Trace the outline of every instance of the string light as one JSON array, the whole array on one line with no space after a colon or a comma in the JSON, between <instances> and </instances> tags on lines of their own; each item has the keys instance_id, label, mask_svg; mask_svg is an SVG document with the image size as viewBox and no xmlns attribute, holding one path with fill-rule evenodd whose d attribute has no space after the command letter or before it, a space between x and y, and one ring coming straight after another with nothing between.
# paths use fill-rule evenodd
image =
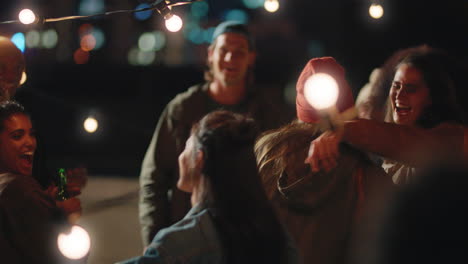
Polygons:
<instances>
[{"instance_id":1,"label":"string light","mask_svg":"<svg viewBox=\"0 0 468 264\"><path fill-rule=\"evenodd\" d=\"M269 12L272 13L276 12L279 8L279 1L277 0L265 0L264 4L264 8Z\"/></svg>"},{"instance_id":2,"label":"string light","mask_svg":"<svg viewBox=\"0 0 468 264\"><path fill-rule=\"evenodd\" d=\"M383 7L379 4L372 4L369 8L369 13L371 17L375 19L379 19L383 16L384 12L384 11Z\"/></svg>"},{"instance_id":3,"label":"string light","mask_svg":"<svg viewBox=\"0 0 468 264\"><path fill-rule=\"evenodd\" d=\"M139 9L129 10L121 10L111 11L99 14L83 16L69 16L54 18L41 18L35 14L31 9L25 9L21 11L19 16L19 20L15 20L7 21L0 22L0 24L4 24L19 23L28 24L47 23L56 22L68 20L76 20L97 18L110 15L122 13L129 13L142 12L152 10L156 10L167 20L171 19L174 16L171 12L171 8L177 6L185 5L194 3L203 0L197 0L177 1L173 2L168 0L163 0L156 4L157 0L148 7ZM181 19L176 17L173 21L176 21L180 19L180 22L169 22L172 23L180 23Z\"/></svg>"},{"instance_id":4,"label":"string light","mask_svg":"<svg viewBox=\"0 0 468 264\"><path fill-rule=\"evenodd\" d=\"M175 15L173 15L168 19L166 19L165 24L167 29L172 32L176 32L180 30L181 29L183 25L183 21L182 20L179 16Z\"/></svg>"}]
</instances>

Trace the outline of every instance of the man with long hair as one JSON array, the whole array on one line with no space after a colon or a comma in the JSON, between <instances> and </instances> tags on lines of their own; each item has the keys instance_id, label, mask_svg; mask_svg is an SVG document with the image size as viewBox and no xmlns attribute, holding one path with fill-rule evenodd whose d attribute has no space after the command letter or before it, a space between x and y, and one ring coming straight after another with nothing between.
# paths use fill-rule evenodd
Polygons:
<instances>
[{"instance_id":1,"label":"man with long hair","mask_svg":"<svg viewBox=\"0 0 468 264\"><path fill-rule=\"evenodd\" d=\"M139 211L142 230L143 244L147 245L159 230L181 219L190 209L190 198L175 187L179 176L177 165L177 156L183 151L185 142L189 136L191 126L207 113L218 109L222 109L244 114L254 118L259 123L260 129L264 130L276 127L287 121L280 105L272 105L264 99L268 96L259 96L253 85L253 76L252 72L256 57L253 38L245 25L239 22L227 21L218 25L213 34L212 43L208 48L206 82L191 87L186 91L176 96L166 107L161 115L152 139L143 161L140 176L140 202Z\"/></svg>"}]
</instances>

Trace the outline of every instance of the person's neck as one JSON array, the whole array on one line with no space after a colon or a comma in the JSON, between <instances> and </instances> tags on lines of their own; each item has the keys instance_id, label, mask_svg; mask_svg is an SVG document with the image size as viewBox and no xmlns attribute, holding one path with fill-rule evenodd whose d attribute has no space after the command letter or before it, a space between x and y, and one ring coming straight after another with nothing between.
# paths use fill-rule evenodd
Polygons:
<instances>
[{"instance_id":1,"label":"person's neck","mask_svg":"<svg viewBox=\"0 0 468 264\"><path fill-rule=\"evenodd\" d=\"M194 187L191 194L191 203L192 207L193 207L200 203L202 194L202 191L200 187L198 186L194 186Z\"/></svg>"},{"instance_id":2,"label":"person's neck","mask_svg":"<svg viewBox=\"0 0 468 264\"><path fill-rule=\"evenodd\" d=\"M223 105L233 105L237 104L243 100L245 96L246 92L246 87L245 83L242 83L228 86L216 81L212 81L209 86L209 94L212 99L216 102Z\"/></svg>"}]
</instances>

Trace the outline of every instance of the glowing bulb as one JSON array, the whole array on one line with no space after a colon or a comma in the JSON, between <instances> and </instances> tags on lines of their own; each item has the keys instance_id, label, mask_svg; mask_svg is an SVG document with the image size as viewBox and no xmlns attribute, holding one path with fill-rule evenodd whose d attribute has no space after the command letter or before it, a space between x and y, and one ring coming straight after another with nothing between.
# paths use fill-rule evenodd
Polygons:
<instances>
[{"instance_id":1,"label":"glowing bulb","mask_svg":"<svg viewBox=\"0 0 468 264\"><path fill-rule=\"evenodd\" d=\"M372 18L376 19L380 19L383 15L384 11L382 6L378 4L372 4L369 9L369 13Z\"/></svg>"},{"instance_id":2,"label":"glowing bulb","mask_svg":"<svg viewBox=\"0 0 468 264\"><path fill-rule=\"evenodd\" d=\"M279 1L277 0L265 0L264 5L264 7L267 11L272 13L277 11L279 8Z\"/></svg>"},{"instance_id":3,"label":"glowing bulb","mask_svg":"<svg viewBox=\"0 0 468 264\"><path fill-rule=\"evenodd\" d=\"M176 32L180 30L181 29L183 25L183 21L182 20L179 16L175 15L172 15L170 18L165 21L166 28L170 31L172 32Z\"/></svg>"},{"instance_id":4,"label":"glowing bulb","mask_svg":"<svg viewBox=\"0 0 468 264\"><path fill-rule=\"evenodd\" d=\"M76 259L74 260L80 259L84 257L88 254L90 247L90 239L89 235L87 231L81 227L76 225L71 227L71 230L69 234L60 233L57 240L58 247L61 253L66 257L70 259Z\"/></svg>"},{"instance_id":5,"label":"glowing bulb","mask_svg":"<svg viewBox=\"0 0 468 264\"><path fill-rule=\"evenodd\" d=\"M36 20L36 16L32 10L28 9L22 9L24 10L20 11L19 16L18 16L21 23L26 24L31 24L35 22Z\"/></svg>"},{"instance_id":6,"label":"glowing bulb","mask_svg":"<svg viewBox=\"0 0 468 264\"><path fill-rule=\"evenodd\" d=\"M311 76L306 82L304 88L304 95L306 99L312 106L318 110L325 109L331 107L336 103L338 96L338 85L334 78L327 74L323 73L318 73Z\"/></svg>"},{"instance_id":7,"label":"glowing bulb","mask_svg":"<svg viewBox=\"0 0 468 264\"><path fill-rule=\"evenodd\" d=\"M84 129L89 133L93 133L97 130L98 126L98 121L96 119L92 117L88 117L84 122Z\"/></svg>"}]
</instances>

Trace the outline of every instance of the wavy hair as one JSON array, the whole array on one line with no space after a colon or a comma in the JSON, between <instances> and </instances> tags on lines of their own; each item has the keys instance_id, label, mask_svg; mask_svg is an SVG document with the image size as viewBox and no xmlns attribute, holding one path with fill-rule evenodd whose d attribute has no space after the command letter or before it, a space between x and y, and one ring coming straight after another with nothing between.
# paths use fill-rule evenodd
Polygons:
<instances>
[{"instance_id":1,"label":"wavy hair","mask_svg":"<svg viewBox=\"0 0 468 264\"><path fill-rule=\"evenodd\" d=\"M228 111L215 111L205 116L192 130L194 141L195 149L203 152L202 182L203 188L202 201L208 202L215 208L214 221L220 234L227 263L284 263L286 258L286 240L283 229L268 200L262 186L257 167L253 147L258 130L253 120Z\"/></svg>"}]
</instances>

